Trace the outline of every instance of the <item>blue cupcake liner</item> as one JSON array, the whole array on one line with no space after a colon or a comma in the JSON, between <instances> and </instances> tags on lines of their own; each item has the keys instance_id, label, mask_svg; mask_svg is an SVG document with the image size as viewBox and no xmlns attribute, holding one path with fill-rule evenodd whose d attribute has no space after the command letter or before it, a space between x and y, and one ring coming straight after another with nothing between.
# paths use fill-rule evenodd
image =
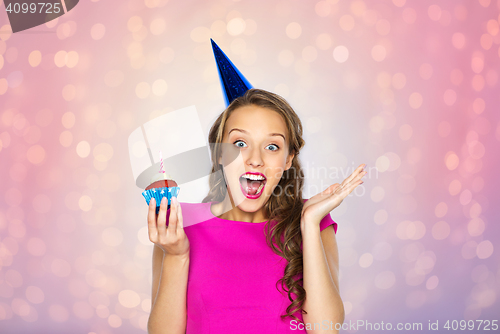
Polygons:
<instances>
[{"instance_id":1,"label":"blue cupcake liner","mask_svg":"<svg viewBox=\"0 0 500 334\"><path fill-rule=\"evenodd\" d=\"M144 191L142 194L146 200L148 206L152 198L155 198L156 204L156 213L158 213L160 207L161 201L163 197L166 197L168 202L166 203L168 204L167 209L170 207L172 197L177 197L178 194L180 190L180 187L164 187L160 188L155 188Z\"/></svg>"}]
</instances>

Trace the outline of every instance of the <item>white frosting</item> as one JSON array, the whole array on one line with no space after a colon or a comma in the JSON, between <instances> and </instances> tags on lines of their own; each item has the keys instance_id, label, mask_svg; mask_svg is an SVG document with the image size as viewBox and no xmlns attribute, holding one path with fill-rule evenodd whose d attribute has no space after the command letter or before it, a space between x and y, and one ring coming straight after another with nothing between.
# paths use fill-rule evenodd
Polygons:
<instances>
[{"instance_id":1,"label":"white frosting","mask_svg":"<svg viewBox=\"0 0 500 334\"><path fill-rule=\"evenodd\" d=\"M156 173L151 179L150 185L151 184L157 181L164 180L172 180L172 177L169 175L165 173Z\"/></svg>"}]
</instances>

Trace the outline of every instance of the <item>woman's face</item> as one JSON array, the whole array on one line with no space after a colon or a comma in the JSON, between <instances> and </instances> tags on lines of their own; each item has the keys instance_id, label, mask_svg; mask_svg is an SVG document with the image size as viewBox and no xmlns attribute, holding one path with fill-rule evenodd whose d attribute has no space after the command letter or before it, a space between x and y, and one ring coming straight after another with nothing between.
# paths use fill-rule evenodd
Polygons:
<instances>
[{"instance_id":1,"label":"woman's face","mask_svg":"<svg viewBox=\"0 0 500 334\"><path fill-rule=\"evenodd\" d=\"M284 171L291 167L293 155L288 155L288 133L286 124L281 115L274 110L252 105L238 108L232 112L227 121L224 132L221 158L219 162L224 166L224 175L228 188L229 194L238 208L246 212L254 212L262 208L270 197L279 182ZM276 193L284 193L283 188Z\"/></svg>"}]
</instances>

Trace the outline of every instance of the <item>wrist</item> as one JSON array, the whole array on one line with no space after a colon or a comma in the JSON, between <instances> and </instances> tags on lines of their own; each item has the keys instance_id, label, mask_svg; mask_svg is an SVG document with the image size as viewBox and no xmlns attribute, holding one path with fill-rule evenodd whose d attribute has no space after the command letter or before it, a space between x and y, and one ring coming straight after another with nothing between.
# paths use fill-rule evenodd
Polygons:
<instances>
[{"instance_id":1,"label":"wrist","mask_svg":"<svg viewBox=\"0 0 500 334\"><path fill-rule=\"evenodd\" d=\"M165 251L164 254L164 260L166 259L175 261L179 261L184 262L189 260L190 256L190 252L188 250L186 253L180 254L170 254Z\"/></svg>"},{"instance_id":2,"label":"wrist","mask_svg":"<svg viewBox=\"0 0 500 334\"><path fill-rule=\"evenodd\" d=\"M320 230L320 223L318 222L309 220L302 218L300 224L301 231L303 234L306 233L315 232Z\"/></svg>"}]
</instances>

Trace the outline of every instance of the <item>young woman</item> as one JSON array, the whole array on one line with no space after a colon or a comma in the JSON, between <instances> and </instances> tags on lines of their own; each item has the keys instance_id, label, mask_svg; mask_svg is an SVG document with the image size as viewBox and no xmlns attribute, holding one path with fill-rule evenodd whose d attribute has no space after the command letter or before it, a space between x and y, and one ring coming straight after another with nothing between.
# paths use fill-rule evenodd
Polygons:
<instances>
[{"instance_id":1,"label":"young woman","mask_svg":"<svg viewBox=\"0 0 500 334\"><path fill-rule=\"evenodd\" d=\"M165 201L161 203L159 214L155 216L155 202L151 199L148 216L149 237L154 244L153 269L152 308L148 324L148 333L314 333L337 333L344 320L344 307L339 293L338 264L338 251L335 237L337 225L329 215L362 181L365 165L360 166L340 184L334 184L308 200L302 199L303 175L298 155L304 144L301 121L289 104L278 95L260 89L249 89L244 96L235 99L217 119L210 130L209 139L213 164L209 192L201 204L182 203L182 208L176 198L168 211Z\"/></svg>"}]
</instances>

